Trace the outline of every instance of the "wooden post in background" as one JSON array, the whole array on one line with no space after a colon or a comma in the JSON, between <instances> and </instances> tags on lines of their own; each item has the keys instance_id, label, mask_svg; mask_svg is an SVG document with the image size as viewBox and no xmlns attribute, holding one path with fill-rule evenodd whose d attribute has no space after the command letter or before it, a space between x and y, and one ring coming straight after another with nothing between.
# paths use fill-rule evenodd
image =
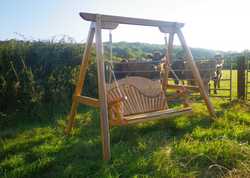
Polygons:
<instances>
[{"instance_id":1,"label":"wooden post in background","mask_svg":"<svg viewBox=\"0 0 250 178\"><path fill-rule=\"evenodd\" d=\"M231 72L233 72L232 69L233 71L232 64L232 58L231 56L229 62L230 60L230 101L232 101L232 90L233 92L232 87L232 77L233 73Z\"/></svg>"},{"instance_id":2,"label":"wooden post in background","mask_svg":"<svg viewBox=\"0 0 250 178\"><path fill-rule=\"evenodd\" d=\"M246 98L246 94L245 96L246 90L245 92L246 86L246 76L245 78L246 72L246 61L245 56L240 56L239 58L238 56L237 65L237 88L238 90L237 95L238 99L239 99L245 100Z\"/></svg>"},{"instance_id":3,"label":"wooden post in background","mask_svg":"<svg viewBox=\"0 0 250 178\"><path fill-rule=\"evenodd\" d=\"M246 92L245 90L246 95L245 93L246 100L250 101L249 100L250 98L249 97L250 93L249 89L250 90L249 86L250 84L250 80L249 82L250 76L249 78L250 70L250 66L249 68L250 62L249 56L248 58L247 55L245 59L246 61L246 90L245 88Z\"/></svg>"},{"instance_id":4,"label":"wooden post in background","mask_svg":"<svg viewBox=\"0 0 250 178\"><path fill-rule=\"evenodd\" d=\"M101 31L102 33L101 25L102 27L101 20L101 15L97 15L96 18L96 58L97 62L98 80L98 90L100 106L100 115L101 133L102 145L103 155L103 159L105 160L109 160L110 158L110 141L109 128L108 111L107 96L105 78L104 62L103 55L102 36Z\"/></svg>"}]
</instances>

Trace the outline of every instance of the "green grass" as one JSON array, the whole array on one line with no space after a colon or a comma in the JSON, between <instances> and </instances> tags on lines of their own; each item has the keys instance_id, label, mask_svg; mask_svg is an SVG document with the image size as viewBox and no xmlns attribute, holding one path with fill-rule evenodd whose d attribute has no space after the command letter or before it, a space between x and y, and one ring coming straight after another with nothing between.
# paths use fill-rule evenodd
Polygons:
<instances>
[{"instance_id":1,"label":"green grass","mask_svg":"<svg viewBox=\"0 0 250 178\"><path fill-rule=\"evenodd\" d=\"M150 122L124 127L115 127L110 130L111 140L111 149L112 159L109 161L102 161L99 115L97 110L88 108L81 110L76 118L76 125L71 135L67 138L63 132L65 126L66 114L59 114L53 119L42 121L25 122L24 116L16 116L19 122L0 131L0 177L7 178L25 178L29 177L34 178L51 177L66 178L105 177L109 178L128 177L136 178L143 177L248 177L250 173L250 104L235 100L229 104L228 100L213 98L213 102L215 106L218 118L214 121L210 120L208 114L204 105L200 103L193 104L194 108L194 113L189 116L184 115L173 119ZM236 93L235 89L236 83L236 73L233 71L233 92Z\"/></svg>"},{"instance_id":2,"label":"green grass","mask_svg":"<svg viewBox=\"0 0 250 178\"><path fill-rule=\"evenodd\" d=\"M183 116L172 119L153 122L125 127L115 127L111 129L111 148L112 158L109 162L102 161L98 112L94 109L87 109L77 114L76 125L70 137L65 137L62 130L65 126L66 115L56 117L56 122L34 123L22 125L21 124L11 128L5 129L0 132L1 141L0 160L0 176L9 178L21 177L111 177L225 177L246 176L250 174L250 145L248 144L250 140L250 106L245 103L237 102L228 103L224 101L220 101L212 100L216 107L218 118L214 121L210 120L205 108L203 104L194 104L194 114L190 116Z\"/></svg>"}]
</instances>

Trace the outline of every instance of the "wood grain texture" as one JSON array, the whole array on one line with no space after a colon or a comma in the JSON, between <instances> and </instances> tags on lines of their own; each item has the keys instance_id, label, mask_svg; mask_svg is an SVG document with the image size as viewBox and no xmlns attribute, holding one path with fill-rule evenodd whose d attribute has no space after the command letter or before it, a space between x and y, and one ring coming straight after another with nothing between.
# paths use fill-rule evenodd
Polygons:
<instances>
[{"instance_id":1,"label":"wood grain texture","mask_svg":"<svg viewBox=\"0 0 250 178\"><path fill-rule=\"evenodd\" d=\"M140 114L128 116L123 117L121 120L111 120L110 123L113 126L118 126L130 124L141 123L143 122L156 120L161 119L168 119L171 117L177 116L179 115L192 113L192 108L188 107L184 108L178 109L169 109L163 110L147 113Z\"/></svg>"},{"instance_id":2,"label":"wood grain texture","mask_svg":"<svg viewBox=\"0 0 250 178\"><path fill-rule=\"evenodd\" d=\"M100 106L99 100L98 99L85 96L75 96L76 99L79 103L84 104L90 106L99 108Z\"/></svg>"},{"instance_id":3,"label":"wood grain texture","mask_svg":"<svg viewBox=\"0 0 250 178\"><path fill-rule=\"evenodd\" d=\"M146 78L140 77L128 77L117 81L117 83L114 83L107 85L108 90L107 94L108 98L108 103L110 103L122 97L127 99L123 101L124 105L124 111L123 115L126 116L136 114L149 112L156 111L164 109L165 105L165 94L162 89L160 81L154 81ZM119 88L116 88L118 84Z\"/></svg>"},{"instance_id":4,"label":"wood grain texture","mask_svg":"<svg viewBox=\"0 0 250 178\"><path fill-rule=\"evenodd\" d=\"M101 26L101 16L96 16L96 57L97 63L98 83L98 88L100 107L101 135L102 144L103 158L105 160L109 160L111 155L110 152L110 142L109 127L108 112L107 95L105 83L105 76L104 65L103 54Z\"/></svg>"},{"instance_id":5,"label":"wood grain texture","mask_svg":"<svg viewBox=\"0 0 250 178\"><path fill-rule=\"evenodd\" d=\"M209 112L212 117L216 117L213 105L212 104L205 89L204 84L201 78L199 71L196 66L195 61L194 63L193 57L191 51L188 46L182 33L180 29L178 29L177 32L177 34L179 38L181 44L186 54L187 58L188 65L190 66L192 73L197 85L198 85L200 93L203 98L205 102Z\"/></svg>"},{"instance_id":6,"label":"wood grain texture","mask_svg":"<svg viewBox=\"0 0 250 178\"><path fill-rule=\"evenodd\" d=\"M68 134L71 132L73 125L75 116L77 112L78 102L76 98L74 96L80 96L83 86L84 86L84 82L88 66L89 63L90 53L92 45L95 32L94 26L92 22L89 29L89 31L86 46L83 55L82 62L80 68L80 72L77 84L75 90L74 94L72 101L71 109L68 117L68 121L67 126L65 130L65 133Z\"/></svg>"},{"instance_id":7,"label":"wood grain texture","mask_svg":"<svg viewBox=\"0 0 250 178\"><path fill-rule=\"evenodd\" d=\"M135 18L127 17L115 16L99 14L101 15L101 21L105 23L106 22L111 22L119 24L127 24L134 25L151 26L162 27L163 30L163 27L168 28L166 27L173 28L180 28L184 26L184 24L183 23L173 22L164 21L147 19ZM98 14L89 13L81 12L80 15L84 20L95 22L98 15Z\"/></svg>"},{"instance_id":8,"label":"wood grain texture","mask_svg":"<svg viewBox=\"0 0 250 178\"><path fill-rule=\"evenodd\" d=\"M158 95L161 91L162 93L162 88L160 80L153 80L143 77L133 76L129 76L131 77L128 77L118 80L118 86L126 84L127 85L131 85L135 86L144 94L149 96L153 96ZM117 86L115 85L117 84L113 83L111 84L107 84L107 88L108 90Z\"/></svg>"}]
</instances>

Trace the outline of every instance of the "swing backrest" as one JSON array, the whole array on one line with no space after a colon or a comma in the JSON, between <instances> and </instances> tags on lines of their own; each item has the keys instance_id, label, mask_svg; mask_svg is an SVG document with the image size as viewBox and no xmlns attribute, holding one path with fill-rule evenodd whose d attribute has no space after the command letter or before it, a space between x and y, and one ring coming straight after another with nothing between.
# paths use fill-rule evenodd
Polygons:
<instances>
[{"instance_id":1,"label":"swing backrest","mask_svg":"<svg viewBox=\"0 0 250 178\"><path fill-rule=\"evenodd\" d=\"M140 77L127 77L110 84L107 85L108 96L108 103L112 103L113 102L118 98L124 97L125 99L122 101L123 105L123 116L126 116L136 114L162 110L165 108L165 92L163 92L160 81L159 80L155 81L146 78Z\"/></svg>"}]
</instances>

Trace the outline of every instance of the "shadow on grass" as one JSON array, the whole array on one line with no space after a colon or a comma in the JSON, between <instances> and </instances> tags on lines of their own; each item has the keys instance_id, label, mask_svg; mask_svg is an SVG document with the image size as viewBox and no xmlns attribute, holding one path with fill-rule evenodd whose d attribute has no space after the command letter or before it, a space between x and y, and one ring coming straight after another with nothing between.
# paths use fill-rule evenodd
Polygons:
<instances>
[{"instance_id":1,"label":"shadow on grass","mask_svg":"<svg viewBox=\"0 0 250 178\"><path fill-rule=\"evenodd\" d=\"M76 126L71 136L66 137L63 132L65 125L65 115L61 115L55 120L58 122L46 122L41 125L39 123L24 127L10 137L6 134L6 139L3 144L4 146L3 152L4 158L2 158L0 171L7 177L100 177L119 177L144 176L161 176L157 173L160 166L154 160L156 153L166 148L173 149L173 143L178 142L184 137L188 135L197 127L208 128L211 124L208 116L196 113L190 116L184 116L158 121L123 127L117 127L111 128L111 148L112 160L106 162L102 160L102 148L100 136L100 130L99 115L96 109L83 108L80 112L76 119ZM20 154L24 154L23 162L19 164L15 157ZM32 169L28 165L33 165ZM21 169L22 174L18 172ZM170 174L166 172L165 176ZM178 168L178 165L174 165Z\"/></svg>"}]
</instances>

